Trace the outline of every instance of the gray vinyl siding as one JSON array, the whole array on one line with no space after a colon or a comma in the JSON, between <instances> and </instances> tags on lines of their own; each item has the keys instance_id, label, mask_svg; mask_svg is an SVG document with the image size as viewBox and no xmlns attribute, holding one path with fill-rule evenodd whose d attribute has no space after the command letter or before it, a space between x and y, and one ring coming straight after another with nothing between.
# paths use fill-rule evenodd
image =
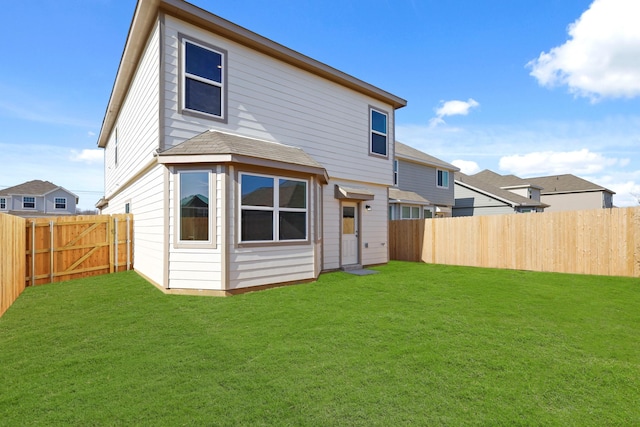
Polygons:
<instances>
[{"instance_id":1,"label":"gray vinyl siding","mask_svg":"<svg viewBox=\"0 0 640 427\"><path fill-rule=\"evenodd\" d=\"M516 213L513 207L504 202L467 188L460 185L455 184L455 205L452 212L452 217L465 216L477 216Z\"/></svg>"},{"instance_id":2,"label":"gray vinyl siding","mask_svg":"<svg viewBox=\"0 0 640 427\"><path fill-rule=\"evenodd\" d=\"M45 195L43 202L44 202L44 206L45 212L60 215L75 214L76 210L76 202L75 196L61 189L59 189ZM55 198L62 198L66 199L66 209L55 209Z\"/></svg>"},{"instance_id":3,"label":"gray vinyl siding","mask_svg":"<svg viewBox=\"0 0 640 427\"><path fill-rule=\"evenodd\" d=\"M453 206L455 201L454 192L454 172L449 170L449 188L443 188L437 187L437 169L433 167L405 161L398 159L398 188L407 191L412 191L416 193L437 205Z\"/></svg>"}]
</instances>

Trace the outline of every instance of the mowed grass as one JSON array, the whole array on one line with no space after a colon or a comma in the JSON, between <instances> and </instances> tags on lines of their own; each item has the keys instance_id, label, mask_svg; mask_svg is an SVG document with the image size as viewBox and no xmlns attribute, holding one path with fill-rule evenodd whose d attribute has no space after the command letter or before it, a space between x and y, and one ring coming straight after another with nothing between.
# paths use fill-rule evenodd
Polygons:
<instances>
[{"instance_id":1,"label":"mowed grass","mask_svg":"<svg viewBox=\"0 0 640 427\"><path fill-rule=\"evenodd\" d=\"M321 275L318 282L223 298L164 295L132 272L28 288L0 320L0 425L235 425L322 426L471 425L556 425L563 426L640 425L640 280L634 279L552 274L392 262L377 269L381 274L359 277L340 272Z\"/></svg>"}]
</instances>

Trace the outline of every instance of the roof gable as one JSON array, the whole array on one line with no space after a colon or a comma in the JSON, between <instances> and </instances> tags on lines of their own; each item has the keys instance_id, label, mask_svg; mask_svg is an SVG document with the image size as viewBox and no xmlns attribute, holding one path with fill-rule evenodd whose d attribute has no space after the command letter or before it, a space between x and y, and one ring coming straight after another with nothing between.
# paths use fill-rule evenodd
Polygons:
<instances>
[{"instance_id":1,"label":"roof gable","mask_svg":"<svg viewBox=\"0 0 640 427\"><path fill-rule=\"evenodd\" d=\"M182 0L138 0L118 69L98 140L98 147L105 147L110 134L134 76L138 64L142 56L148 38L153 27L157 21L160 13L165 13L210 32L216 34L311 73L391 105L396 109L406 106L407 101L401 98L273 41Z\"/></svg>"},{"instance_id":2,"label":"roof gable","mask_svg":"<svg viewBox=\"0 0 640 427\"><path fill-rule=\"evenodd\" d=\"M43 196L59 189L64 191L77 199L77 196L73 193L48 181L37 180L33 180L18 185L0 190L0 196L20 195L37 196Z\"/></svg>"},{"instance_id":3,"label":"roof gable","mask_svg":"<svg viewBox=\"0 0 640 427\"><path fill-rule=\"evenodd\" d=\"M395 153L396 159L402 160L406 160L434 167L437 167L458 172L460 169L453 165L405 144L397 141L395 143Z\"/></svg>"},{"instance_id":4,"label":"roof gable","mask_svg":"<svg viewBox=\"0 0 640 427\"><path fill-rule=\"evenodd\" d=\"M475 175L466 175L460 172L455 172L455 184L461 185L468 188L504 202L512 206L541 207L545 207L549 205L524 197L507 190L498 187L487 182L482 179L478 179Z\"/></svg>"}]
</instances>

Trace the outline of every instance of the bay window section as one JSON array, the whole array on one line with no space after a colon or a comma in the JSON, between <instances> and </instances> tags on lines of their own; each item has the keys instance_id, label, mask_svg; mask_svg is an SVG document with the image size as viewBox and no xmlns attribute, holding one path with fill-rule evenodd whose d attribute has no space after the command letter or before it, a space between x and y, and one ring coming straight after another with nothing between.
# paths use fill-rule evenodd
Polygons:
<instances>
[{"instance_id":1,"label":"bay window section","mask_svg":"<svg viewBox=\"0 0 640 427\"><path fill-rule=\"evenodd\" d=\"M267 242L300 241L307 240L308 221L307 196L307 182L302 180L279 177L241 173L240 178L241 207L240 212L240 242Z\"/></svg>"},{"instance_id":2,"label":"bay window section","mask_svg":"<svg viewBox=\"0 0 640 427\"><path fill-rule=\"evenodd\" d=\"M193 242L207 242L211 240L210 231L210 211L209 196L210 192L209 175L209 171L179 171L179 240Z\"/></svg>"}]
</instances>

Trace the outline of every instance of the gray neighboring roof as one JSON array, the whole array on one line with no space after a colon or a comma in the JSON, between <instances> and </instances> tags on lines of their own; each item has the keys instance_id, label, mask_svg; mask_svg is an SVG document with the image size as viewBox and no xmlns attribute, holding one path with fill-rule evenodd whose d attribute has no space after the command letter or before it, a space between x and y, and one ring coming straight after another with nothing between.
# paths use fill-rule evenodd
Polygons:
<instances>
[{"instance_id":1,"label":"gray neighboring roof","mask_svg":"<svg viewBox=\"0 0 640 427\"><path fill-rule=\"evenodd\" d=\"M301 171L324 176L328 180L325 168L300 148L273 142L240 136L217 131L209 130L164 151L158 153L160 163L172 164L179 163L226 162L251 163L257 162L264 166Z\"/></svg>"},{"instance_id":2,"label":"gray neighboring roof","mask_svg":"<svg viewBox=\"0 0 640 427\"><path fill-rule=\"evenodd\" d=\"M164 12L181 20L277 59L363 94L392 105L394 109L405 107L408 101L336 69L284 46L182 0L138 0L118 69L99 135L97 145L104 148L126 96L141 57L146 47L147 41L160 12Z\"/></svg>"},{"instance_id":3,"label":"gray neighboring roof","mask_svg":"<svg viewBox=\"0 0 640 427\"><path fill-rule=\"evenodd\" d=\"M0 196L20 195L37 196L43 196L53 191L60 189L68 193L77 199L78 196L67 190L48 181L37 180L34 180L0 190Z\"/></svg>"},{"instance_id":4,"label":"gray neighboring roof","mask_svg":"<svg viewBox=\"0 0 640 427\"><path fill-rule=\"evenodd\" d=\"M390 203L405 203L427 205L432 205L432 203L427 199L414 192L410 191L406 191L395 188L389 188L389 199Z\"/></svg>"},{"instance_id":5,"label":"gray neighboring roof","mask_svg":"<svg viewBox=\"0 0 640 427\"><path fill-rule=\"evenodd\" d=\"M615 192L591 182L571 174L565 174L561 175L557 175L538 177L528 178L528 180L535 183L543 188L541 192L542 195L565 193L587 192L602 191L615 194Z\"/></svg>"},{"instance_id":6,"label":"gray neighboring roof","mask_svg":"<svg viewBox=\"0 0 640 427\"><path fill-rule=\"evenodd\" d=\"M476 177L475 175L469 176L457 171L455 174L455 183L497 199L502 201L512 206L533 207L548 207L549 205L516 194L508 190L505 190Z\"/></svg>"},{"instance_id":7,"label":"gray neighboring roof","mask_svg":"<svg viewBox=\"0 0 640 427\"><path fill-rule=\"evenodd\" d=\"M473 175L472 176L482 180L490 184L503 189L510 188L514 188L531 187L541 189L542 187L534 183L529 179L523 179L514 175L501 175L487 169L484 170Z\"/></svg>"},{"instance_id":8,"label":"gray neighboring roof","mask_svg":"<svg viewBox=\"0 0 640 427\"><path fill-rule=\"evenodd\" d=\"M405 144L397 141L395 143L395 156L396 158L415 162L425 164L429 166L438 167L453 171L459 171L460 169L453 165Z\"/></svg>"}]
</instances>

